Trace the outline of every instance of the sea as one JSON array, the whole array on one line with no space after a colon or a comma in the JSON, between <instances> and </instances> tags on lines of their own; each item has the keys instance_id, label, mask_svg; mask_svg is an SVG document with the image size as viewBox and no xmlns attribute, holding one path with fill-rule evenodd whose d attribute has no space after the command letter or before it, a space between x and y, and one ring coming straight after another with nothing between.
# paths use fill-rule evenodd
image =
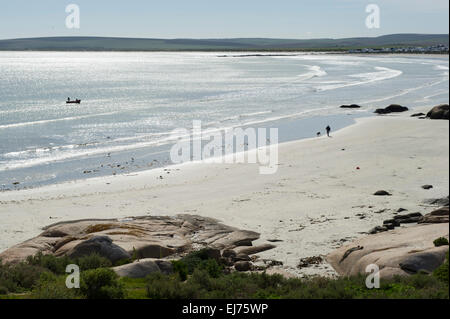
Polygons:
<instances>
[{"instance_id":1,"label":"sea","mask_svg":"<svg viewBox=\"0 0 450 319\"><path fill-rule=\"evenodd\" d=\"M206 52L0 52L0 192L4 192L96 177L125 174L171 165L169 152L178 137L173 133L179 129L192 130L194 121L201 121L202 129L209 131L237 128L279 128L279 142L316 137L329 124L333 131L352 124L359 117L373 116L374 109L396 103L413 109L419 106L433 106L449 102L449 57L445 55L362 55L315 53L252 53ZM359 104L361 109L340 109L342 104ZM80 104L65 104L68 98L82 100Z\"/></svg>"}]
</instances>

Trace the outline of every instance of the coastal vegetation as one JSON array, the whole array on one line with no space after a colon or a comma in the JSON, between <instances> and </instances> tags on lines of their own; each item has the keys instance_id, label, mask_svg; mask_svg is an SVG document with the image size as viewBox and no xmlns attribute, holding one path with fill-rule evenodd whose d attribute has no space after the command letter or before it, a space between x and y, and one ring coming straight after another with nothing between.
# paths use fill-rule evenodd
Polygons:
<instances>
[{"instance_id":1,"label":"coastal vegetation","mask_svg":"<svg viewBox=\"0 0 450 319\"><path fill-rule=\"evenodd\" d=\"M0 264L0 299L218 299L320 299L403 298L420 299L424 298L449 299L449 283L448 252L446 262L431 274L421 273L409 276L398 276L388 280L382 280L380 289L366 289L364 276L330 278L325 277L287 278L277 274L229 272L226 267L201 251L190 254L179 260L173 262L174 270L170 275L158 272L151 274L145 278L121 278L110 268L111 264L108 260L97 255L93 255L75 259L61 257L37 255L17 264ZM65 284L66 278L65 267L72 263L79 264L81 271L81 282L80 289L68 289Z\"/></svg>"}]
</instances>

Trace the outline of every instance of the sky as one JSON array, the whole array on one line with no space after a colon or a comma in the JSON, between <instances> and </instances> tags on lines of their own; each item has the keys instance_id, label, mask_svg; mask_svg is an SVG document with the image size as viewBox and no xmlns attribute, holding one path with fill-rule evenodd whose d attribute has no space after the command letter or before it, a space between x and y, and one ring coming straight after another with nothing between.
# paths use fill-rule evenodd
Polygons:
<instances>
[{"instance_id":1,"label":"sky","mask_svg":"<svg viewBox=\"0 0 450 319\"><path fill-rule=\"evenodd\" d=\"M129 0L125 1L115 0L40 0L36 1L24 0L0 0L0 39L57 36L104 36L150 38L231 38L246 37L299 39L318 38L338 38L381 35L396 33L449 33L449 20L448 16L449 0L265 0ZM70 29L66 28L66 7L70 4L76 4L80 9L80 29ZM375 3L380 9L380 28L366 28L366 6Z\"/></svg>"}]
</instances>

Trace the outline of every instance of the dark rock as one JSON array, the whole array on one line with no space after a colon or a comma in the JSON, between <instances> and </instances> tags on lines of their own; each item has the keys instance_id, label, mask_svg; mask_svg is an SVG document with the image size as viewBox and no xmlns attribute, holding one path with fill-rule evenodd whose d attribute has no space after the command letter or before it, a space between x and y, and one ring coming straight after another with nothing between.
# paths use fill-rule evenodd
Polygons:
<instances>
[{"instance_id":1,"label":"dark rock","mask_svg":"<svg viewBox=\"0 0 450 319\"><path fill-rule=\"evenodd\" d=\"M377 109L375 112L375 113L380 114L386 114L404 112L409 110L408 108L400 105L395 104L391 104L391 105L383 109Z\"/></svg>"},{"instance_id":2,"label":"dark rock","mask_svg":"<svg viewBox=\"0 0 450 319\"><path fill-rule=\"evenodd\" d=\"M221 257L221 254L219 249L211 248L206 248L203 250L204 252L208 258L209 259L215 259L213 260L219 261Z\"/></svg>"},{"instance_id":3,"label":"dark rock","mask_svg":"<svg viewBox=\"0 0 450 319\"><path fill-rule=\"evenodd\" d=\"M222 264L226 266L230 267L234 266L234 263L232 258L229 258L221 257L220 262L220 264Z\"/></svg>"},{"instance_id":4,"label":"dark rock","mask_svg":"<svg viewBox=\"0 0 450 319\"><path fill-rule=\"evenodd\" d=\"M426 204L440 206L449 206L449 198L448 196L444 198L434 199L428 199L423 202Z\"/></svg>"},{"instance_id":5,"label":"dark rock","mask_svg":"<svg viewBox=\"0 0 450 319\"><path fill-rule=\"evenodd\" d=\"M410 116L413 117L421 117L427 115L423 113L416 113Z\"/></svg>"},{"instance_id":6,"label":"dark rock","mask_svg":"<svg viewBox=\"0 0 450 319\"><path fill-rule=\"evenodd\" d=\"M242 272L248 271L251 270L252 266L252 264L248 261L237 261L234 266L237 271Z\"/></svg>"},{"instance_id":7,"label":"dark rock","mask_svg":"<svg viewBox=\"0 0 450 319\"><path fill-rule=\"evenodd\" d=\"M436 120L440 119L441 120L449 120L449 105L447 104L441 104L443 105L435 106L429 113L428 111L427 118L428 118Z\"/></svg>"},{"instance_id":8,"label":"dark rock","mask_svg":"<svg viewBox=\"0 0 450 319\"><path fill-rule=\"evenodd\" d=\"M349 109L355 109L360 108L362 107L356 104L352 104L350 105L344 105L340 106L340 108Z\"/></svg>"},{"instance_id":9,"label":"dark rock","mask_svg":"<svg viewBox=\"0 0 450 319\"><path fill-rule=\"evenodd\" d=\"M405 215L410 218L420 217L424 216L420 213L418 212L414 212L416 213L412 213Z\"/></svg>"},{"instance_id":10,"label":"dark rock","mask_svg":"<svg viewBox=\"0 0 450 319\"><path fill-rule=\"evenodd\" d=\"M387 227L389 229L393 229L389 227L391 226L387 226L389 225L393 225L395 227L393 228L398 227L400 226L400 224L399 220L395 219L389 219L391 220L387 220L383 222L383 225Z\"/></svg>"},{"instance_id":11,"label":"dark rock","mask_svg":"<svg viewBox=\"0 0 450 319\"><path fill-rule=\"evenodd\" d=\"M396 215L398 216L394 216L394 220L400 220L407 219L410 217L407 215Z\"/></svg>"},{"instance_id":12,"label":"dark rock","mask_svg":"<svg viewBox=\"0 0 450 319\"><path fill-rule=\"evenodd\" d=\"M229 258L233 258L237 256L235 255L237 255L235 251L230 249L225 249L222 253L222 257Z\"/></svg>"},{"instance_id":13,"label":"dark rock","mask_svg":"<svg viewBox=\"0 0 450 319\"><path fill-rule=\"evenodd\" d=\"M163 274L169 275L173 273L173 265L170 261L160 260L156 260L155 262L158 266L160 270Z\"/></svg>"},{"instance_id":14,"label":"dark rock","mask_svg":"<svg viewBox=\"0 0 450 319\"><path fill-rule=\"evenodd\" d=\"M389 192L382 190L378 191L373 194L376 196L392 196Z\"/></svg>"},{"instance_id":15,"label":"dark rock","mask_svg":"<svg viewBox=\"0 0 450 319\"><path fill-rule=\"evenodd\" d=\"M407 211L407 209L401 208L400 208L396 211L399 213L406 211Z\"/></svg>"},{"instance_id":16,"label":"dark rock","mask_svg":"<svg viewBox=\"0 0 450 319\"><path fill-rule=\"evenodd\" d=\"M411 217L404 219L400 219L399 222L400 224L404 224L417 223L421 220L422 217Z\"/></svg>"},{"instance_id":17,"label":"dark rock","mask_svg":"<svg viewBox=\"0 0 450 319\"><path fill-rule=\"evenodd\" d=\"M131 258L131 255L122 248L114 244L110 238L106 236L96 236L83 242L74 247L67 255L70 257L74 258L92 255L93 254L97 254L108 259L114 263L118 261Z\"/></svg>"},{"instance_id":18,"label":"dark rock","mask_svg":"<svg viewBox=\"0 0 450 319\"><path fill-rule=\"evenodd\" d=\"M283 266L283 262L275 260L268 260L267 259L263 260L263 261L268 268L278 266Z\"/></svg>"},{"instance_id":19,"label":"dark rock","mask_svg":"<svg viewBox=\"0 0 450 319\"><path fill-rule=\"evenodd\" d=\"M389 224L384 224L384 225L388 230L392 230L395 229L396 225L393 223L387 223Z\"/></svg>"},{"instance_id":20,"label":"dark rock","mask_svg":"<svg viewBox=\"0 0 450 319\"><path fill-rule=\"evenodd\" d=\"M434 187L431 185L423 185L422 188L426 190L432 189Z\"/></svg>"},{"instance_id":21,"label":"dark rock","mask_svg":"<svg viewBox=\"0 0 450 319\"><path fill-rule=\"evenodd\" d=\"M375 234L380 232L384 232L388 231L388 228L385 226L377 226L375 227L369 231L369 234Z\"/></svg>"},{"instance_id":22,"label":"dark rock","mask_svg":"<svg viewBox=\"0 0 450 319\"><path fill-rule=\"evenodd\" d=\"M252 260L248 255L241 253L239 254L235 257L234 256L234 260L235 262L242 261L252 261Z\"/></svg>"},{"instance_id":23,"label":"dark rock","mask_svg":"<svg viewBox=\"0 0 450 319\"><path fill-rule=\"evenodd\" d=\"M315 256L313 257L309 257L303 258L301 259L299 265L296 267L299 268L299 269L309 267L312 265L317 265L322 263L323 262L323 258L320 256Z\"/></svg>"},{"instance_id":24,"label":"dark rock","mask_svg":"<svg viewBox=\"0 0 450 319\"><path fill-rule=\"evenodd\" d=\"M354 252L361 250L362 250L365 248L361 246L357 246L347 250L346 251L343 255L342 258L339 263L342 263L348 256Z\"/></svg>"}]
</instances>

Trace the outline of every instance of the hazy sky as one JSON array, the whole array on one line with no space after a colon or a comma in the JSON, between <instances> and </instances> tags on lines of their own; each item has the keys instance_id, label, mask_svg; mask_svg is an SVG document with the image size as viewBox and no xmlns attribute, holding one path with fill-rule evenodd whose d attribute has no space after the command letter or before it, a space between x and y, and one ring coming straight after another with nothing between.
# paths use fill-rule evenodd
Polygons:
<instances>
[{"instance_id":1,"label":"hazy sky","mask_svg":"<svg viewBox=\"0 0 450 319\"><path fill-rule=\"evenodd\" d=\"M220 38L243 37L303 38L374 36L393 33L448 33L449 23L448 14L449 0L269 0L129 0L125 1L113 0L36 0L0 0L0 39L47 36L106 36L160 38ZM81 11L81 29L67 29L65 25L66 16L65 7L72 3L77 4ZM379 5L381 12L381 25L379 29L369 29L365 27L365 21L368 14L365 10L367 5L372 3Z\"/></svg>"}]
</instances>

